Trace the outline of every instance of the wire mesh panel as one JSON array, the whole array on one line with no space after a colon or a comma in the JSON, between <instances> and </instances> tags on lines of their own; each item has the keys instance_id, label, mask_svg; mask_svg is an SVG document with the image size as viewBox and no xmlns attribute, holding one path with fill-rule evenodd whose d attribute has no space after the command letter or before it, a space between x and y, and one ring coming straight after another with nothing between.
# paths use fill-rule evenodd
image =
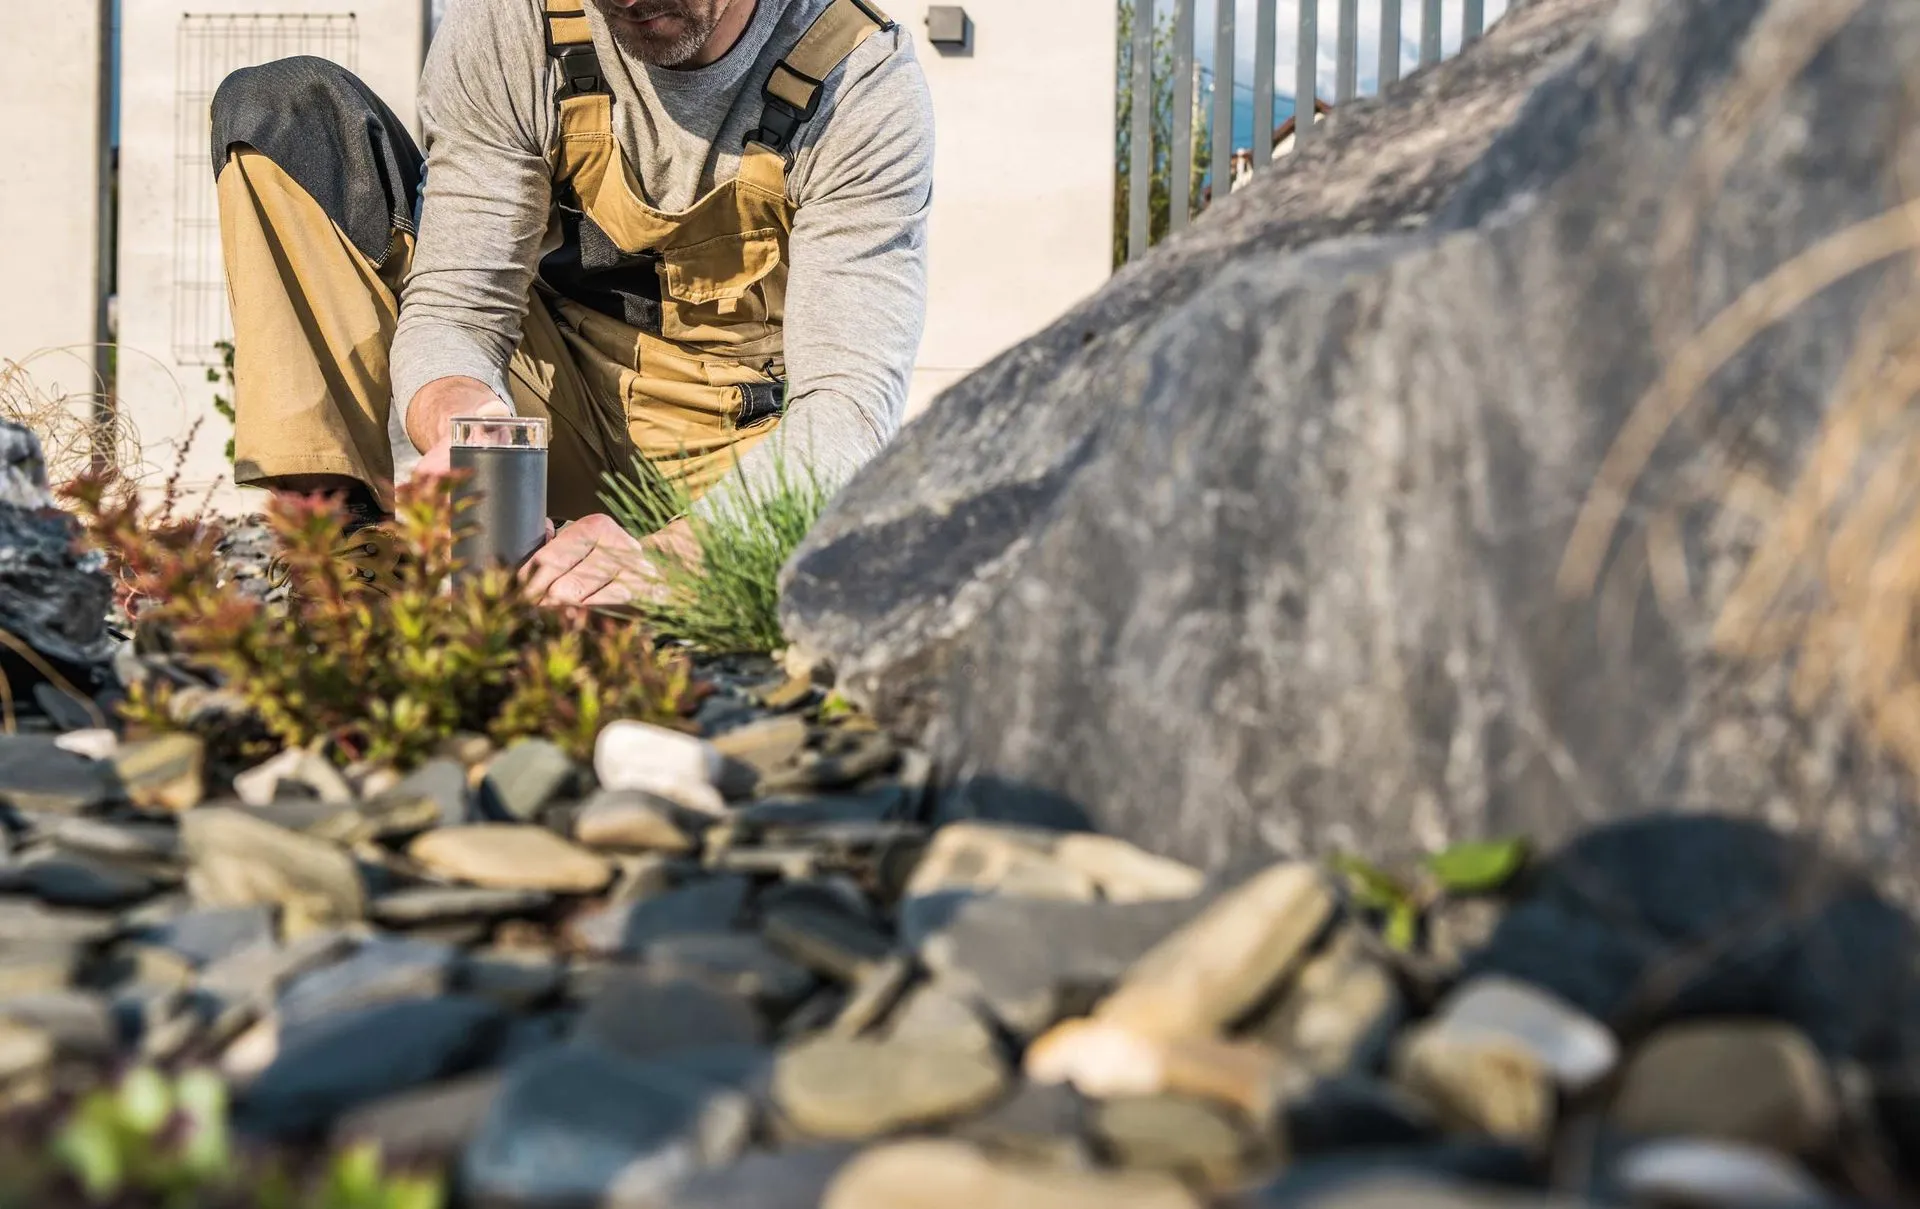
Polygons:
<instances>
[{"instance_id":1,"label":"wire mesh panel","mask_svg":"<svg viewBox=\"0 0 1920 1209\"><path fill-rule=\"evenodd\" d=\"M172 350L177 363L214 366L221 361L219 343L232 339L210 149L210 106L216 88L231 71L301 54L325 58L357 71L360 27L353 13L251 14L187 14L178 23L176 71L174 181L175 201Z\"/></svg>"}]
</instances>

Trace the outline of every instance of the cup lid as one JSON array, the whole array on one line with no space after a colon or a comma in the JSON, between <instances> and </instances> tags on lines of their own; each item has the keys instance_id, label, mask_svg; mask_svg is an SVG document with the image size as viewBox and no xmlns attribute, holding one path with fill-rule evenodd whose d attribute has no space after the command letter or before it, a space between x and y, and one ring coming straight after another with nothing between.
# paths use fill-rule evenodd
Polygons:
<instances>
[{"instance_id":1,"label":"cup lid","mask_svg":"<svg viewBox=\"0 0 1920 1209\"><path fill-rule=\"evenodd\" d=\"M549 444L549 424L546 419L535 417L490 416L486 417L456 417L452 422L452 438L455 448L500 448L547 449Z\"/></svg>"}]
</instances>

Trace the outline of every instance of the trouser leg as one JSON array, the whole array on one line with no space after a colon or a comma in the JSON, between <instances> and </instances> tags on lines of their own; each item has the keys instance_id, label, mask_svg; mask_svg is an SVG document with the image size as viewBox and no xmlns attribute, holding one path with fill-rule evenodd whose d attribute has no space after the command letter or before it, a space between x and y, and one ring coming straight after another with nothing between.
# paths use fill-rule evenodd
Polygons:
<instances>
[{"instance_id":1,"label":"trouser leg","mask_svg":"<svg viewBox=\"0 0 1920 1209\"><path fill-rule=\"evenodd\" d=\"M312 476L340 476L364 484L389 506L393 464L388 427L391 397L389 352L398 317L400 288L410 264L422 157L392 112L346 70L323 60L300 57L236 73L222 85L213 105L214 157L225 262L235 330L236 481L268 487Z\"/></svg>"}]
</instances>

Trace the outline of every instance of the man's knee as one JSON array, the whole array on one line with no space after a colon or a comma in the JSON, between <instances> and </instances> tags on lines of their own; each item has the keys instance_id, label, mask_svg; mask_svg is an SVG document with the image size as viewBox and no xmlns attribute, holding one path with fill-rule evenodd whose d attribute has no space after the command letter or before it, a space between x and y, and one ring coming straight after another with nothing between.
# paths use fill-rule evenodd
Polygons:
<instances>
[{"instance_id":1,"label":"man's knee","mask_svg":"<svg viewBox=\"0 0 1920 1209\"><path fill-rule=\"evenodd\" d=\"M212 161L216 176L223 170L235 146L251 146L272 157L276 149L263 143L286 141L289 134L318 122L336 121L342 97L357 97L367 91L354 74L335 62L314 56L296 56L233 71L220 84L211 103Z\"/></svg>"}]
</instances>

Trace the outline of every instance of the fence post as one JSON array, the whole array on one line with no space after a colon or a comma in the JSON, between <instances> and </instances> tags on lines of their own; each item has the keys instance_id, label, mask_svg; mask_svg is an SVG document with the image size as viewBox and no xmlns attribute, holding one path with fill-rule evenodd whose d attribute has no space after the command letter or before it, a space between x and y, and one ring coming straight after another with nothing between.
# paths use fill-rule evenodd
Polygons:
<instances>
[{"instance_id":1,"label":"fence post","mask_svg":"<svg viewBox=\"0 0 1920 1209\"><path fill-rule=\"evenodd\" d=\"M1424 0L1419 62L1423 68L1439 62L1441 58L1442 42L1441 34L1442 0Z\"/></svg>"},{"instance_id":2,"label":"fence post","mask_svg":"<svg viewBox=\"0 0 1920 1209\"><path fill-rule=\"evenodd\" d=\"M1195 66L1195 0L1176 0L1173 96L1173 145L1169 153L1170 231L1181 231L1188 225L1191 216L1194 155L1194 121L1197 102Z\"/></svg>"},{"instance_id":3,"label":"fence post","mask_svg":"<svg viewBox=\"0 0 1920 1209\"><path fill-rule=\"evenodd\" d=\"M1359 0L1340 0L1339 27L1336 56L1337 66L1335 104L1342 104L1353 99L1357 94L1358 34L1358 16Z\"/></svg>"},{"instance_id":4,"label":"fence post","mask_svg":"<svg viewBox=\"0 0 1920 1209\"><path fill-rule=\"evenodd\" d=\"M1152 0L1133 0L1132 87L1128 260L1133 261L1145 255L1150 242L1151 184L1153 161L1152 116L1152 75L1154 8Z\"/></svg>"},{"instance_id":5,"label":"fence post","mask_svg":"<svg viewBox=\"0 0 1920 1209\"><path fill-rule=\"evenodd\" d=\"M1213 112L1213 146L1211 168L1213 183L1213 201L1217 203L1231 193L1233 182L1235 57L1237 53L1236 4L1231 0L1216 0L1216 30L1214 61L1215 85Z\"/></svg>"},{"instance_id":6,"label":"fence post","mask_svg":"<svg viewBox=\"0 0 1920 1209\"><path fill-rule=\"evenodd\" d=\"M1294 148L1296 152L1304 149L1313 138L1317 91L1318 19L1318 0L1298 0L1297 36L1294 91L1295 121Z\"/></svg>"},{"instance_id":7,"label":"fence post","mask_svg":"<svg viewBox=\"0 0 1920 1209\"><path fill-rule=\"evenodd\" d=\"M1464 0L1463 9L1463 44L1480 36L1484 31L1484 0Z\"/></svg>"},{"instance_id":8,"label":"fence post","mask_svg":"<svg viewBox=\"0 0 1920 1209\"><path fill-rule=\"evenodd\" d=\"M1272 163L1272 133L1274 129L1274 88L1276 69L1277 0L1258 0L1256 27L1253 115L1253 169L1257 172L1266 170ZM1233 0L1218 0L1227 4Z\"/></svg>"},{"instance_id":9,"label":"fence post","mask_svg":"<svg viewBox=\"0 0 1920 1209\"><path fill-rule=\"evenodd\" d=\"M1379 86L1382 90L1399 79L1400 68L1401 12L1401 0L1381 0L1382 17L1380 39L1378 50L1378 68Z\"/></svg>"}]
</instances>

